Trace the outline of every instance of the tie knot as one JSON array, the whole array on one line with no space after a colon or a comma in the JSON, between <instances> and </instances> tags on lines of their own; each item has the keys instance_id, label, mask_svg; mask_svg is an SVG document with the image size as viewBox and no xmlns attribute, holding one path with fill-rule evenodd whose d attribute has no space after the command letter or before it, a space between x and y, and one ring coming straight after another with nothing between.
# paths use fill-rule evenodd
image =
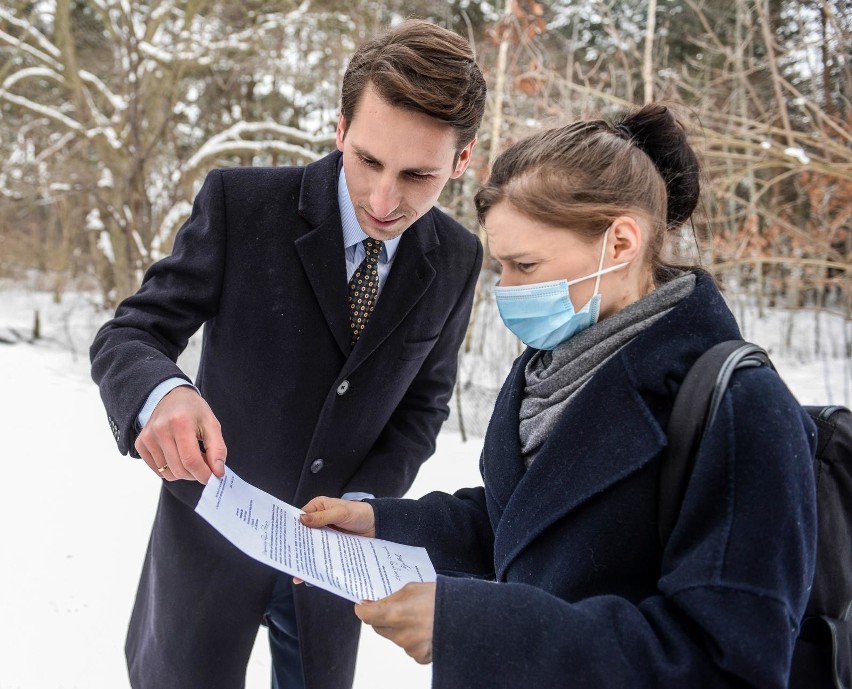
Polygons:
<instances>
[{"instance_id":1,"label":"tie knot","mask_svg":"<svg viewBox=\"0 0 852 689\"><path fill-rule=\"evenodd\" d=\"M366 256L377 260L382 249L383 241L369 237L363 240Z\"/></svg>"}]
</instances>

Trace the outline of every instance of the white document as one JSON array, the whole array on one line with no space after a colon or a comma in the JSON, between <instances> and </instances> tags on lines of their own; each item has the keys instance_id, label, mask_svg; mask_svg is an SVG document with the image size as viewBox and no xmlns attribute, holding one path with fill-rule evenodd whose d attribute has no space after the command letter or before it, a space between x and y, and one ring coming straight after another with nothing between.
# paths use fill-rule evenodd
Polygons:
<instances>
[{"instance_id":1,"label":"white document","mask_svg":"<svg viewBox=\"0 0 852 689\"><path fill-rule=\"evenodd\" d=\"M347 534L328 528L315 529L304 526L299 520L300 510L247 483L226 467L225 478L211 477L203 492L195 511L245 554L276 569L355 602L381 599L402 588L407 582L435 582L436 573L425 549L382 540Z\"/></svg>"}]
</instances>

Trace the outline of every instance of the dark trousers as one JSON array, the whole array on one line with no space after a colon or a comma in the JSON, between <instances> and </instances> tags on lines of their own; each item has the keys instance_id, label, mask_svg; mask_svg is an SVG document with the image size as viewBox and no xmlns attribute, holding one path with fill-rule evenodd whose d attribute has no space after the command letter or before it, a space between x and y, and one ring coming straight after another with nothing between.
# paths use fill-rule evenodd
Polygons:
<instances>
[{"instance_id":1,"label":"dark trousers","mask_svg":"<svg viewBox=\"0 0 852 689\"><path fill-rule=\"evenodd\" d=\"M292 576L281 573L277 580L264 618L268 627L272 670L271 675L271 689L304 689L305 685L300 652L293 594Z\"/></svg>"}]
</instances>

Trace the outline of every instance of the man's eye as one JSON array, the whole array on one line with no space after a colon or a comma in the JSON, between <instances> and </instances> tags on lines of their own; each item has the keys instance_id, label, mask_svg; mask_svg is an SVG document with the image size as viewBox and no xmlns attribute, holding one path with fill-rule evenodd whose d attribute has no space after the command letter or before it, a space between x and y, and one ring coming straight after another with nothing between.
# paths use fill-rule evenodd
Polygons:
<instances>
[{"instance_id":1,"label":"man's eye","mask_svg":"<svg viewBox=\"0 0 852 689\"><path fill-rule=\"evenodd\" d=\"M370 167L374 167L378 166L378 163L374 160L367 158L363 156L359 156L360 161L366 166Z\"/></svg>"},{"instance_id":2,"label":"man's eye","mask_svg":"<svg viewBox=\"0 0 852 689\"><path fill-rule=\"evenodd\" d=\"M432 179L432 174L422 174L413 172L409 172L408 175L409 178L416 181L427 181Z\"/></svg>"}]
</instances>

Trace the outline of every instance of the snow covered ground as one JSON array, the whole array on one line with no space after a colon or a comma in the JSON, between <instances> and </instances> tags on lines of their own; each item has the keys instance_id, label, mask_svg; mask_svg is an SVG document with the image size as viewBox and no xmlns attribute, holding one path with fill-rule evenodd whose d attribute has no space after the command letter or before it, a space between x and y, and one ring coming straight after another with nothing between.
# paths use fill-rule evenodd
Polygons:
<instances>
[{"instance_id":1,"label":"snow covered ground","mask_svg":"<svg viewBox=\"0 0 852 689\"><path fill-rule=\"evenodd\" d=\"M142 463L117 454L96 388L89 378L87 347L94 331L105 316L94 311L86 294L69 295L57 306L45 292L0 285L0 341L30 337L36 309L40 314L43 339L37 343L0 344L0 451L3 470L0 496L0 689L120 689L127 686L123 655L124 634L160 485ZM429 687L431 668L416 665L399 648L365 628L362 638L355 688ZM807 362L798 354L776 359L776 364L802 402L849 403L849 362L824 356ZM415 497L436 489L449 490L481 482L477 470L480 441L475 438L463 443L458 433L446 431L440 436L436 455L424 466L410 494ZM264 638L260 634L249 667L247 689L268 687L269 657ZM835 343L842 334L842 323L825 329L825 337Z\"/></svg>"},{"instance_id":2,"label":"snow covered ground","mask_svg":"<svg viewBox=\"0 0 852 689\"><path fill-rule=\"evenodd\" d=\"M31 335L34 310L39 308L45 341L37 343L0 344L0 451L3 466L0 506L0 689L120 689L128 687L123 654L124 638L160 484L140 462L117 454L96 387L89 377L87 347L94 329L105 315L94 315L84 295L70 297L61 305L51 305L48 294L0 290L0 339ZM429 687L430 667L418 665L390 642L364 627L355 688ZM441 435L437 452L420 473L411 493L415 497L430 491L478 484L479 439L464 443L456 432ZM269 655L263 629L248 668L247 689L269 687Z\"/></svg>"}]
</instances>

